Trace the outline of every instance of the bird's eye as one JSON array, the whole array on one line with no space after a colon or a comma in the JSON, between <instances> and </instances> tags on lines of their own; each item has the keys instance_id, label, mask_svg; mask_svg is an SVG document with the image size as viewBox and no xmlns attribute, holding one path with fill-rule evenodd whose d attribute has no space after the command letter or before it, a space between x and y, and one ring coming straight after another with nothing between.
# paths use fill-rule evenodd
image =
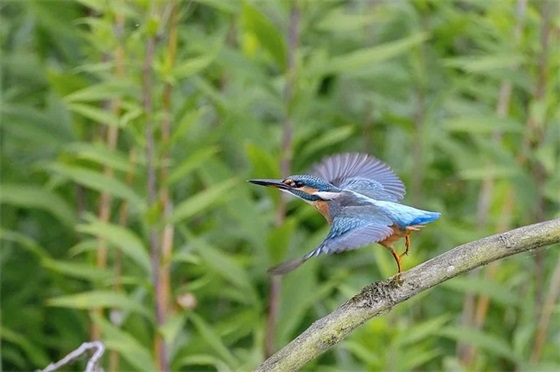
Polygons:
<instances>
[{"instance_id":1,"label":"bird's eye","mask_svg":"<svg viewBox=\"0 0 560 372\"><path fill-rule=\"evenodd\" d=\"M282 181L284 184L292 188L300 188L305 186L305 184L301 181L297 181L289 178Z\"/></svg>"},{"instance_id":2,"label":"bird's eye","mask_svg":"<svg viewBox=\"0 0 560 372\"><path fill-rule=\"evenodd\" d=\"M293 180L289 178L282 180L282 184L283 183L288 186L290 187L294 187L295 185Z\"/></svg>"}]
</instances>

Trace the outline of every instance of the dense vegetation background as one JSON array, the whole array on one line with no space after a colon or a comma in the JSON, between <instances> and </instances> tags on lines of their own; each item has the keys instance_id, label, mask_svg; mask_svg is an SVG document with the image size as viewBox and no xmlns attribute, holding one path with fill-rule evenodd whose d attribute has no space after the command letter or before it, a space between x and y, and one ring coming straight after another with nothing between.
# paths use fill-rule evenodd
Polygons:
<instances>
[{"instance_id":1,"label":"dense vegetation background","mask_svg":"<svg viewBox=\"0 0 560 372\"><path fill-rule=\"evenodd\" d=\"M412 254L403 261L406 269L464 242L514 227L560 216L560 23L558 2L518 0L484 1L395 0L333 1L301 0L271 1L200 0L192 1L1 1L2 83L1 122L1 240L2 370L29 370L43 367L90 339L101 339L109 350L103 362L107 370L185 369L190 370L247 370L369 283L395 274L393 258L379 246L312 260L280 281L271 281L265 270L270 266L313 249L329 229L320 215L307 205L245 182L248 178L278 177L302 172L325 155L343 151L366 151L388 162L408 185L407 204L442 212L441 219L413 237ZM559 370L560 364L559 249L551 249L498 262L466 277L458 277L364 325L344 342L308 366L308 370Z\"/></svg>"}]
</instances>

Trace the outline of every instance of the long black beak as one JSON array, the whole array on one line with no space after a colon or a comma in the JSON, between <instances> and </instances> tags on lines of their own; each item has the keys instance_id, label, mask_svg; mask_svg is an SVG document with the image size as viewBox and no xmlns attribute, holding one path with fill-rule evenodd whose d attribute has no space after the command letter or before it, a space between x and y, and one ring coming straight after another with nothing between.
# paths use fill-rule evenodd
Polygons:
<instances>
[{"instance_id":1,"label":"long black beak","mask_svg":"<svg viewBox=\"0 0 560 372\"><path fill-rule=\"evenodd\" d=\"M279 180L271 179L250 179L252 180L248 180L248 182L259 185L264 186L273 187L287 190L291 188Z\"/></svg>"}]
</instances>

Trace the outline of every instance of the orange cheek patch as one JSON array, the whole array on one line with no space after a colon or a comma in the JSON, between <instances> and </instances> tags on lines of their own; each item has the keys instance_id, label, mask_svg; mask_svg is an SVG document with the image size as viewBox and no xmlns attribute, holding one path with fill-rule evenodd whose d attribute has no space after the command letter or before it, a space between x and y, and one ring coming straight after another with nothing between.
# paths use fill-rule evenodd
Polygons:
<instances>
[{"instance_id":1,"label":"orange cheek patch","mask_svg":"<svg viewBox=\"0 0 560 372\"><path fill-rule=\"evenodd\" d=\"M303 186L300 190L308 194L312 194L318 191L318 189L306 186Z\"/></svg>"}]
</instances>

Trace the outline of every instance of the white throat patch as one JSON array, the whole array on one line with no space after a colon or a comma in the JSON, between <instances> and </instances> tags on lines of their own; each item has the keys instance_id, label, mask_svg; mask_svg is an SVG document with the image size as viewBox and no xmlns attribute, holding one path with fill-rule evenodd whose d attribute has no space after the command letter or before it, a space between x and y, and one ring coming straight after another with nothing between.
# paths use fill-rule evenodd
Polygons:
<instances>
[{"instance_id":1,"label":"white throat patch","mask_svg":"<svg viewBox=\"0 0 560 372\"><path fill-rule=\"evenodd\" d=\"M324 200L331 200L335 199L341 195L341 193L331 192L318 192L320 191L313 193L313 195L315 195L319 197Z\"/></svg>"}]
</instances>

